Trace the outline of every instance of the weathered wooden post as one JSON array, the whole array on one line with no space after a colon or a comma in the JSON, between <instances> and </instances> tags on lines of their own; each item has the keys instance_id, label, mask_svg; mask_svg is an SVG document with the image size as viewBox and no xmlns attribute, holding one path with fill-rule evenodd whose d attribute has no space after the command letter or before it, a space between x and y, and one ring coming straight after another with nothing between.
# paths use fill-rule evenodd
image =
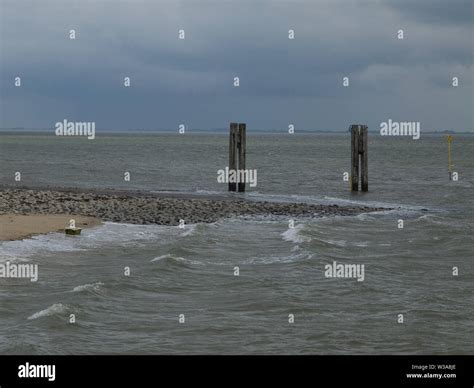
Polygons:
<instances>
[{"instance_id":1,"label":"weathered wooden post","mask_svg":"<svg viewBox=\"0 0 474 388\"><path fill-rule=\"evenodd\" d=\"M358 125L352 125L351 128L351 175L352 191L358 191L359 173L359 132Z\"/></svg>"},{"instance_id":2,"label":"weathered wooden post","mask_svg":"<svg viewBox=\"0 0 474 388\"><path fill-rule=\"evenodd\" d=\"M351 125L351 183L352 181L351 190L354 191L359 191L359 171L360 169L361 191L368 191L368 149L367 145L368 137L368 129L366 125Z\"/></svg>"},{"instance_id":3,"label":"weathered wooden post","mask_svg":"<svg viewBox=\"0 0 474 388\"><path fill-rule=\"evenodd\" d=\"M245 187L246 181L245 183L246 171L245 172L246 164L246 123L239 123L238 130L238 151L239 159L238 163L239 175L238 192L245 192Z\"/></svg>"},{"instance_id":4,"label":"weathered wooden post","mask_svg":"<svg viewBox=\"0 0 474 388\"><path fill-rule=\"evenodd\" d=\"M238 181L238 192L245 192L245 179L246 175L245 171L246 159L246 123L230 123L229 153L229 176L228 191L237 191L237 179ZM232 175L235 179L231 179Z\"/></svg>"},{"instance_id":5,"label":"weathered wooden post","mask_svg":"<svg viewBox=\"0 0 474 388\"><path fill-rule=\"evenodd\" d=\"M230 177L235 174L236 164L236 159L237 155L236 150L237 139L238 127L238 123L230 123L229 149L229 174L228 191L236 191L237 184L235 181L231 181Z\"/></svg>"},{"instance_id":6,"label":"weathered wooden post","mask_svg":"<svg viewBox=\"0 0 474 388\"><path fill-rule=\"evenodd\" d=\"M368 127L364 125L360 130L360 137L362 146L359 146L359 152L361 156L361 189L364 193L368 191Z\"/></svg>"}]
</instances>

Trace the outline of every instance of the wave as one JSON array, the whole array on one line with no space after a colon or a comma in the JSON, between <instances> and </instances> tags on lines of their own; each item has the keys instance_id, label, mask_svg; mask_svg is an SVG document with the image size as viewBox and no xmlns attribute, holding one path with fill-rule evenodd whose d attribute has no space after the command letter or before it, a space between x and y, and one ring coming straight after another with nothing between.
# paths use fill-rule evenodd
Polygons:
<instances>
[{"instance_id":1,"label":"wave","mask_svg":"<svg viewBox=\"0 0 474 388\"><path fill-rule=\"evenodd\" d=\"M28 259L23 257L19 257L13 253L5 252L1 252L0 255L0 264L7 263L5 262L16 263L27 262L30 260Z\"/></svg>"},{"instance_id":2,"label":"wave","mask_svg":"<svg viewBox=\"0 0 474 388\"><path fill-rule=\"evenodd\" d=\"M342 247L346 247L347 245L347 241L345 240L336 240L330 239L326 240L322 239L317 240L327 244Z\"/></svg>"},{"instance_id":3,"label":"wave","mask_svg":"<svg viewBox=\"0 0 474 388\"><path fill-rule=\"evenodd\" d=\"M375 208L383 208L392 209L400 211L406 210L409 211L420 211L427 208L421 206L387 202L375 201L371 201L355 200L324 195L322 196L291 194L274 194L262 193L257 191L253 191L242 196L245 198L260 201L276 202L317 204L322 205L354 205ZM199 190L195 193L205 195L214 195L229 196L229 193L204 190Z\"/></svg>"},{"instance_id":4,"label":"wave","mask_svg":"<svg viewBox=\"0 0 474 388\"><path fill-rule=\"evenodd\" d=\"M232 192L222 191L203 190L199 189L194 192L194 193L205 196L208 195L214 196L215 195L228 195L228 196L232 195Z\"/></svg>"},{"instance_id":5,"label":"wave","mask_svg":"<svg viewBox=\"0 0 474 388\"><path fill-rule=\"evenodd\" d=\"M54 304L46 309L40 311L35 313L27 318L28 320L32 320L48 316L64 314L67 310L67 307L60 303L56 303L58 304Z\"/></svg>"},{"instance_id":6,"label":"wave","mask_svg":"<svg viewBox=\"0 0 474 388\"><path fill-rule=\"evenodd\" d=\"M195 224L186 224L184 230L180 235L184 237L193 235L196 231L197 225Z\"/></svg>"},{"instance_id":7,"label":"wave","mask_svg":"<svg viewBox=\"0 0 474 388\"><path fill-rule=\"evenodd\" d=\"M384 202L376 201L365 201L345 199L336 197L324 196L324 199L332 202L332 204L345 205L350 204L354 205L371 207L378 208L385 208L390 209L391 212L396 211L416 211L429 210L425 207L416 205L411 205L395 203ZM371 214L377 213L384 212L382 211L373 213Z\"/></svg>"},{"instance_id":8,"label":"wave","mask_svg":"<svg viewBox=\"0 0 474 388\"><path fill-rule=\"evenodd\" d=\"M294 227L295 228L290 228L286 231L282 233L281 234L283 240L295 243L297 244L311 241L311 238L302 234L302 230L304 229L304 224L299 224Z\"/></svg>"},{"instance_id":9,"label":"wave","mask_svg":"<svg viewBox=\"0 0 474 388\"><path fill-rule=\"evenodd\" d=\"M16 258L19 260L28 261L28 258L35 257L42 252L60 252L86 250L76 245L79 240L66 237L63 233L51 233L49 234L34 236L28 239L23 240L3 242L0 246L0 254L1 260L12 258Z\"/></svg>"},{"instance_id":10,"label":"wave","mask_svg":"<svg viewBox=\"0 0 474 388\"><path fill-rule=\"evenodd\" d=\"M287 194L269 194L257 192L252 192L245 195L247 198L252 199L263 201L274 202L293 202L319 204L326 204L323 197L305 195Z\"/></svg>"},{"instance_id":11,"label":"wave","mask_svg":"<svg viewBox=\"0 0 474 388\"><path fill-rule=\"evenodd\" d=\"M423 215L414 220L414 222L418 222L425 223L431 225L440 226L447 229L454 230L465 231L467 226L468 229L470 224L466 224L456 219L449 218L434 214L430 214L426 215Z\"/></svg>"},{"instance_id":12,"label":"wave","mask_svg":"<svg viewBox=\"0 0 474 388\"><path fill-rule=\"evenodd\" d=\"M170 259L178 261L182 261L186 260L182 257L174 256L171 254L167 254L163 255L156 257L150 261L153 262L168 259Z\"/></svg>"},{"instance_id":13,"label":"wave","mask_svg":"<svg viewBox=\"0 0 474 388\"><path fill-rule=\"evenodd\" d=\"M100 289L104 284L105 283L99 282L95 282L97 283L86 284L74 287L72 291L73 292L92 291L99 291Z\"/></svg>"},{"instance_id":14,"label":"wave","mask_svg":"<svg viewBox=\"0 0 474 388\"><path fill-rule=\"evenodd\" d=\"M254 191L242 194L238 194L238 198L244 198L259 201L277 202L296 203L302 203L326 205L355 205L368 207L394 209L392 208L418 211L424 209L424 207L420 206L395 203L391 203L378 201L371 201L355 200L324 195L322 196L291 194L276 194L262 193L257 191ZM201 190L197 190L192 193L199 195L208 196L234 197L236 194L223 191ZM167 191L157 191L157 193L180 193L179 191L175 192ZM190 193L185 191L184 193Z\"/></svg>"},{"instance_id":15,"label":"wave","mask_svg":"<svg viewBox=\"0 0 474 388\"><path fill-rule=\"evenodd\" d=\"M153 262L159 262L171 264L177 263L179 264L202 265L202 263L201 262L189 259L186 259L180 256L176 256L172 254L168 253L154 258L150 261Z\"/></svg>"},{"instance_id":16,"label":"wave","mask_svg":"<svg viewBox=\"0 0 474 388\"><path fill-rule=\"evenodd\" d=\"M187 225L184 233L176 234L176 226L123 224L107 222L96 228L84 229L78 238L71 238L64 235L64 233L51 233L43 235L33 236L32 238L19 241L8 241L0 244L0 262L14 259L27 261L30 257L36 257L42 253L88 251L93 249L112 246L121 247L137 246L143 243L160 241L165 243L173 240L178 236L188 236L194 233L195 225Z\"/></svg>"},{"instance_id":17,"label":"wave","mask_svg":"<svg viewBox=\"0 0 474 388\"><path fill-rule=\"evenodd\" d=\"M314 254L307 252L300 253L294 254L287 256L263 256L251 257L245 260L243 264L279 264L277 263L286 264L300 262L306 260L311 260L314 256Z\"/></svg>"},{"instance_id":18,"label":"wave","mask_svg":"<svg viewBox=\"0 0 474 388\"><path fill-rule=\"evenodd\" d=\"M375 220L379 216L384 216L399 217L403 216L405 218L410 218L417 217L422 211L426 211L427 209L423 207L418 208L420 209L410 208L406 208L400 207L398 208L368 212L366 213L362 213L352 216L341 216L337 215L333 218L339 219L344 218L342 219L354 218L361 221L368 221Z\"/></svg>"}]
</instances>

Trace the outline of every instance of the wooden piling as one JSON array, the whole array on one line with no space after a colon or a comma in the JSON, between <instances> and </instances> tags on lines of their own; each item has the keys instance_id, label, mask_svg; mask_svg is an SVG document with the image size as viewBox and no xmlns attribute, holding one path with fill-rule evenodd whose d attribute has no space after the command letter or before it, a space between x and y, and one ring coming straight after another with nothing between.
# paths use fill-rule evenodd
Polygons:
<instances>
[{"instance_id":1,"label":"wooden piling","mask_svg":"<svg viewBox=\"0 0 474 388\"><path fill-rule=\"evenodd\" d=\"M359 191L359 173L360 171L361 191L368 191L368 148L367 144L368 138L368 130L366 125L351 125L351 191Z\"/></svg>"},{"instance_id":2,"label":"wooden piling","mask_svg":"<svg viewBox=\"0 0 474 388\"><path fill-rule=\"evenodd\" d=\"M246 174L245 176L246 160L246 123L239 123L238 130L238 156L239 158L238 163L238 167L240 174L239 173L240 180L238 184L238 192L245 192L245 184L246 184L245 180Z\"/></svg>"},{"instance_id":3,"label":"wooden piling","mask_svg":"<svg viewBox=\"0 0 474 388\"><path fill-rule=\"evenodd\" d=\"M352 125L351 128L351 180L352 184L351 191L358 191L359 181L359 125Z\"/></svg>"},{"instance_id":4,"label":"wooden piling","mask_svg":"<svg viewBox=\"0 0 474 388\"><path fill-rule=\"evenodd\" d=\"M230 175L233 174L238 182L238 192L245 192L245 183L246 149L246 123L230 123L229 152L229 176L228 191L237 191L237 182L230 182Z\"/></svg>"},{"instance_id":5,"label":"wooden piling","mask_svg":"<svg viewBox=\"0 0 474 388\"><path fill-rule=\"evenodd\" d=\"M359 147L359 151L361 158L361 164L360 162L361 170L361 188L363 192L368 192L368 148L367 144L368 140L368 128L364 124L360 130L360 134L359 134L361 141L363 147Z\"/></svg>"},{"instance_id":6,"label":"wooden piling","mask_svg":"<svg viewBox=\"0 0 474 388\"><path fill-rule=\"evenodd\" d=\"M228 191L236 191L237 186L237 182L231 182L230 177L231 174L235 174L236 166L237 165L236 160L237 155L236 150L238 130L238 123L230 123L229 149L229 174Z\"/></svg>"}]
</instances>

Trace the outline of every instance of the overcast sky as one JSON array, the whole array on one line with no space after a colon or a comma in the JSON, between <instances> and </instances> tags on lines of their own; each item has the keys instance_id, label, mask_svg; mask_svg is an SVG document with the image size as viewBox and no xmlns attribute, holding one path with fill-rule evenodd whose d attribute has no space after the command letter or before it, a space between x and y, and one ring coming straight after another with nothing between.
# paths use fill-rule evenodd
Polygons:
<instances>
[{"instance_id":1,"label":"overcast sky","mask_svg":"<svg viewBox=\"0 0 474 388\"><path fill-rule=\"evenodd\" d=\"M53 128L56 121L95 121L97 128L128 129L177 129L181 122L189 128L226 128L230 121L246 122L249 130L265 129L286 130L290 122L299 130L345 130L352 123L368 124L370 129L378 129L381 121L420 121L422 131L450 129L473 132L473 0L465 0L282 1L276 0L151 1L49 0L38 1L0 0L1 26L1 127L34 127ZM131 79L131 88L123 87L123 79L128 75ZM22 87L14 87L15 76L22 78ZM178 29L185 30L185 40L178 40ZM295 30L295 40L288 40L288 29ZM240 77L240 87L233 87L233 78ZM69 39L70 29L76 30L76 40ZM459 87L453 87L451 79L459 77ZM342 85L344 76L349 77L349 88ZM404 30L404 40L397 39L397 32Z\"/></svg>"}]
</instances>

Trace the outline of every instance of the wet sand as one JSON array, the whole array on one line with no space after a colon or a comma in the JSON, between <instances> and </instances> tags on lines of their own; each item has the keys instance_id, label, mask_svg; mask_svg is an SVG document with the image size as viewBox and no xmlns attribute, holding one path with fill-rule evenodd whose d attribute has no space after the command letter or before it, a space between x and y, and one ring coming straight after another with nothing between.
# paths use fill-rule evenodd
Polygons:
<instances>
[{"instance_id":1,"label":"wet sand","mask_svg":"<svg viewBox=\"0 0 474 388\"><path fill-rule=\"evenodd\" d=\"M69 221L74 218L76 227L81 228L93 227L101 224L101 220L97 218L76 215L60 214L49 214L51 215L39 214L24 215L14 214L0 214L0 240L5 241L18 240L30 237L37 234L42 234L52 232L60 231L64 232L64 228L69 227Z\"/></svg>"}]
</instances>

